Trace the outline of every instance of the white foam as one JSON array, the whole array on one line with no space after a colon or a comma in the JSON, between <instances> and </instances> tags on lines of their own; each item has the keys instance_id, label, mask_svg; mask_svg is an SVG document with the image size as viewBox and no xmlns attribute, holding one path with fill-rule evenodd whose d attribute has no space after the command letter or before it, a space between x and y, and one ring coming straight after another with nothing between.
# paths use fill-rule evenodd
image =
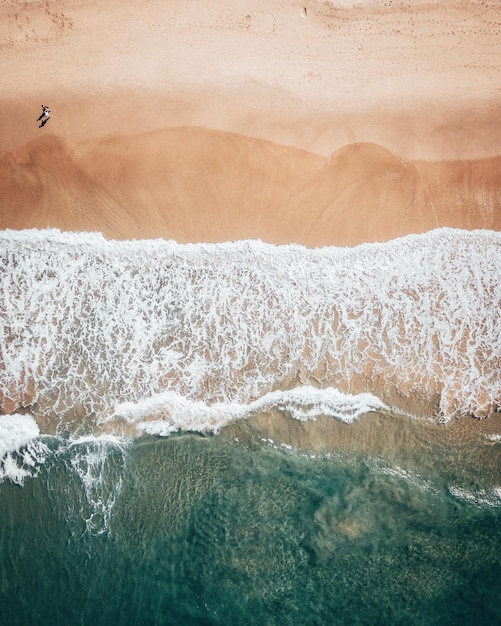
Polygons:
<instances>
[{"instance_id":1,"label":"white foam","mask_svg":"<svg viewBox=\"0 0 501 626\"><path fill-rule=\"evenodd\" d=\"M450 486L449 491L454 497L479 507L497 507L501 506L501 487L499 486L492 487L488 489L482 489L474 490L458 486Z\"/></svg>"},{"instance_id":2,"label":"white foam","mask_svg":"<svg viewBox=\"0 0 501 626\"><path fill-rule=\"evenodd\" d=\"M6 479L21 485L27 477L34 477L38 472L38 465L44 461L47 451L43 443L37 440L39 429L33 417L29 415L12 414L0 416L0 482Z\"/></svg>"},{"instance_id":3,"label":"white foam","mask_svg":"<svg viewBox=\"0 0 501 626\"><path fill-rule=\"evenodd\" d=\"M324 389L314 403L330 406L329 388L348 390L362 377L366 390L378 395L392 389L402 398L414 394L426 398L440 394L440 408L446 420L456 414L487 410L501 401L501 336L499 318L501 306L501 233L442 229L381 244L311 250L296 245L274 246L257 241L216 244L180 244L163 240L111 242L96 234L49 231L0 231L0 318L4 321L0 338L0 394L27 398L33 392L38 412L49 419L74 418L75 411L104 420L115 407L168 393L176 398L176 430L186 418L186 430L199 421L212 429L210 419L202 416L210 405L221 426L236 405L248 407L282 388L307 388L313 382ZM308 409L303 407L293 416L308 418ZM280 405L284 398L279 394L272 399Z\"/></svg>"},{"instance_id":4,"label":"white foam","mask_svg":"<svg viewBox=\"0 0 501 626\"><path fill-rule=\"evenodd\" d=\"M83 534L97 536L109 532L111 519L117 501L121 493L131 440L111 435L102 435L98 437L90 436L80 437L69 441L59 449L59 457L65 460L66 466L81 487L81 491L76 494L76 498L70 502L76 509L76 515L67 517L74 517L82 522L84 526Z\"/></svg>"},{"instance_id":5,"label":"white foam","mask_svg":"<svg viewBox=\"0 0 501 626\"><path fill-rule=\"evenodd\" d=\"M429 492L438 496L438 492L434 488L431 483L418 473L407 470L397 465L390 466L384 465L380 469L381 473L400 479L423 491Z\"/></svg>"},{"instance_id":6,"label":"white foam","mask_svg":"<svg viewBox=\"0 0 501 626\"><path fill-rule=\"evenodd\" d=\"M488 440L494 443L500 443L501 441L501 434L488 434L484 437Z\"/></svg>"},{"instance_id":7,"label":"white foam","mask_svg":"<svg viewBox=\"0 0 501 626\"><path fill-rule=\"evenodd\" d=\"M31 415L12 414L0 416L0 459L2 459L10 453L16 451L34 439L39 436L39 429L37 423Z\"/></svg>"},{"instance_id":8,"label":"white foam","mask_svg":"<svg viewBox=\"0 0 501 626\"><path fill-rule=\"evenodd\" d=\"M166 435L176 431L184 430L200 432L215 432L230 422L274 409L286 413L295 419L303 421L322 415L335 418L348 423L371 411L378 411L388 409L378 398L369 394L360 394L356 395L344 394L335 389L316 389L308 386L286 391L277 391L266 394L261 398L247 404L229 403L217 403L210 405L200 401L191 401L173 392L165 392L135 403L124 403L117 406L109 419L123 418L130 424L135 424L138 429L149 434Z\"/></svg>"},{"instance_id":9,"label":"white foam","mask_svg":"<svg viewBox=\"0 0 501 626\"><path fill-rule=\"evenodd\" d=\"M35 478L49 458L64 464L72 477L73 488L76 488L75 498L68 498L67 503L70 508L66 513L70 527L76 524L79 534L99 535L109 531L111 519L116 501L120 496L129 450L132 440L107 434L96 437L91 435L67 439L55 437L44 437L52 440L51 450L40 436L39 428L31 415L12 414L0 416L0 483L6 480L22 486L27 478ZM52 468L48 464L48 472Z\"/></svg>"}]
</instances>

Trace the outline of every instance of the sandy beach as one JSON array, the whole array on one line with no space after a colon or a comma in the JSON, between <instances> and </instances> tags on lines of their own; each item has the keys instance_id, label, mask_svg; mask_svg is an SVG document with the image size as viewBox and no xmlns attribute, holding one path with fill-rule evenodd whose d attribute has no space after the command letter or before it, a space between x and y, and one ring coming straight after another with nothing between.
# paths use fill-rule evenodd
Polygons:
<instances>
[{"instance_id":1,"label":"sandy beach","mask_svg":"<svg viewBox=\"0 0 501 626\"><path fill-rule=\"evenodd\" d=\"M501 0L0 0L0 624L50 626L133 624L137 626L385 625L501 624L501 44ZM45 104L52 112L46 124L37 121Z\"/></svg>"},{"instance_id":2,"label":"sandy beach","mask_svg":"<svg viewBox=\"0 0 501 626\"><path fill-rule=\"evenodd\" d=\"M499 178L501 93L500 10L495 1L395 2L340 1L299 3L288 0L241 2L148 2L80 2L56 0L43 3L2 2L0 6L0 72L4 86L0 100L0 228L60 228L64 230L99 230L109 238L172 238L181 242L220 241L255 237L271 243L297 242L311 247L381 241L442 226L499 230L501 182ZM41 129L36 122L42 103L51 107L52 119Z\"/></svg>"}]
</instances>

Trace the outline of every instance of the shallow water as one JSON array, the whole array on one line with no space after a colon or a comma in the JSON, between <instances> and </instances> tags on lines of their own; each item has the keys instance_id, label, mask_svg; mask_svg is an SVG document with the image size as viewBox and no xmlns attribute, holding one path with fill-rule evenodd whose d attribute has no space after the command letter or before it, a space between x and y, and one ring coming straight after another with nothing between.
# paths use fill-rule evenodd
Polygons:
<instances>
[{"instance_id":1,"label":"shallow water","mask_svg":"<svg viewBox=\"0 0 501 626\"><path fill-rule=\"evenodd\" d=\"M353 443L352 450L310 451L291 448L259 435L255 425L241 423L241 432L228 431L218 436L177 435L165 439L145 438L134 441L83 439L76 443L44 437L47 453L36 478L26 479L23 488L7 481L0 485L0 623L19 624L443 624L493 624L501 622L501 507L500 444L467 446L467 453L443 438L427 461L422 459L423 451L433 445L421 427L411 428L406 449L390 448L372 456Z\"/></svg>"}]
</instances>

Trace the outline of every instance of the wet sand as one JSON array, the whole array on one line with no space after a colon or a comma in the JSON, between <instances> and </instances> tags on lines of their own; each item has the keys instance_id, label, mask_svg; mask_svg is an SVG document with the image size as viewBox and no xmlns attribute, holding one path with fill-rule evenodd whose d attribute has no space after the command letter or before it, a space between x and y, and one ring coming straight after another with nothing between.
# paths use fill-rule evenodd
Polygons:
<instances>
[{"instance_id":1,"label":"wet sand","mask_svg":"<svg viewBox=\"0 0 501 626\"><path fill-rule=\"evenodd\" d=\"M109 239L164 238L185 242L214 242L243 239L260 239L274 244L298 243L311 247L330 245L352 245L364 242L383 241L444 226L472 229L479 228L500 230L501 214L498 209L501 200L500 157L459 161L421 162L403 159L380 146L370 143L352 144L339 149L328 158L306 151L232 133L187 127L160 130L138 136L110 138L72 145L57 137L47 136L34 140L0 161L0 177L3 194L0 200L0 227L14 229L55 227L64 230L99 230Z\"/></svg>"}]
</instances>

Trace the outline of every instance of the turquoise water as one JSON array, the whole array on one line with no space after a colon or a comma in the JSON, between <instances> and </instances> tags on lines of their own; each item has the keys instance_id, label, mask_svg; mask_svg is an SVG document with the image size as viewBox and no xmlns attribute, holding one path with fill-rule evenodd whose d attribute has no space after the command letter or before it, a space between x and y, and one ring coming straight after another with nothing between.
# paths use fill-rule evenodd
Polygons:
<instances>
[{"instance_id":1,"label":"turquoise water","mask_svg":"<svg viewBox=\"0 0 501 626\"><path fill-rule=\"evenodd\" d=\"M0 624L46 625L99 624L264 625L295 624L501 624L501 507L488 488L499 478L493 456L499 456L499 444L484 446L482 454L490 456L489 471L481 475L481 458L447 445L432 458L420 458L427 446L417 444L399 456L343 451L313 454L271 445L251 433L240 437L224 434L205 437L188 434L161 439L147 438L127 444L89 439L70 445L57 438L45 438L46 454L36 477L26 479L23 487L7 481L0 485ZM450 485L464 485L470 474L477 496L461 497Z\"/></svg>"}]
</instances>

